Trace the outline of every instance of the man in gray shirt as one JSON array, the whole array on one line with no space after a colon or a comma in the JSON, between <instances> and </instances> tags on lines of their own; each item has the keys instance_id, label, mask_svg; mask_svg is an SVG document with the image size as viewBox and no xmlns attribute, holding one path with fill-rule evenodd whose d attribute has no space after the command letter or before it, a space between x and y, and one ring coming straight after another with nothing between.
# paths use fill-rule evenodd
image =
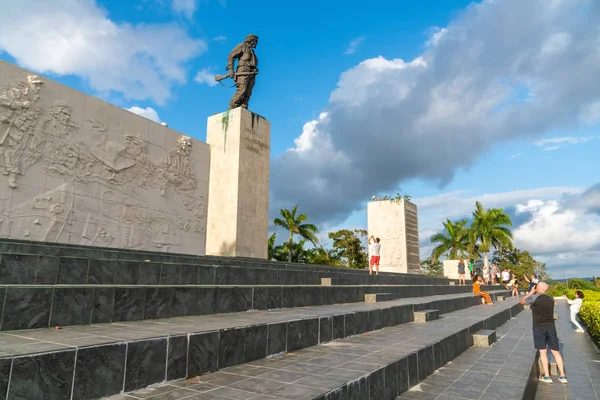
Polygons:
<instances>
[{"instance_id":1,"label":"man in gray shirt","mask_svg":"<svg viewBox=\"0 0 600 400\"><path fill-rule=\"evenodd\" d=\"M544 375L539 378L540 382L553 383L552 379L549 375L547 349L550 349L558 367L560 374L558 380L562 383L567 383L567 379L564 372L563 360L559 350L559 341L555 325L554 316L554 299L545 293L549 286L544 282L539 282L536 287L535 292L528 293L520 302L522 304L527 304L531 306L533 326L533 336L535 348L539 351L540 359L542 363Z\"/></svg>"}]
</instances>

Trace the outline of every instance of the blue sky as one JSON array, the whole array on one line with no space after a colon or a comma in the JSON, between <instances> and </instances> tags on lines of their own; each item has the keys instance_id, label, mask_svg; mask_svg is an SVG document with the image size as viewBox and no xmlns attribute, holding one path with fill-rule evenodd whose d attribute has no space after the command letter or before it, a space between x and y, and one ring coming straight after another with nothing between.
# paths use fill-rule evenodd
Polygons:
<instances>
[{"instance_id":1,"label":"blue sky","mask_svg":"<svg viewBox=\"0 0 600 400\"><path fill-rule=\"evenodd\" d=\"M366 201L373 193L410 193L420 210L422 257L431 250L427 239L446 218L457 219L470 214L477 199L487 207L503 207L514 215L516 244L547 263L553 275L600 275L600 193L597 155L600 149L600 83L591 77L600 76L600 7L595 0L504 0L499 2L450 0L383 0L370 4L342 0L293 2L222 0L61 0L49 5L44 0L25 0L7 5L0 19L0 57L126 108L139 107L179 131L205 141L206 118L225 109L233 90L207 84L203 77L224 73L228 52L250 32L260 36L257 52L260 72L249 108L271 121L272 177L271 214L297 203L324 231L346 227L366 227Z\"/></svg>"}]
</instances>

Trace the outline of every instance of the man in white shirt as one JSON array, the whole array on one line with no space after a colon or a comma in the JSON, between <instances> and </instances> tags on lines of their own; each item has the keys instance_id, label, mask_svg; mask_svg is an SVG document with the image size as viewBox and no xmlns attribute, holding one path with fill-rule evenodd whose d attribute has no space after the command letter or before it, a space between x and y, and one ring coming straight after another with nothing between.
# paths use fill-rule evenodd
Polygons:
<instances>
[{"instance_id":1,"label":"man in white shirt","mask_svg":"<svg viewBox=\"0 0 600 400\"><path fill-rule=\"evenodd\" d=\"M576 300L570 300L566 295L562 295L567 301L570 306L570 315L571 321L575 326L576 328L575 332L581 333L585 332L582 327L577 320L577 315L581 309L582 303L584 297L584 293L580 291L576 291Z\"/></svg>"},{"instance_id":2,"label":"man in white shirt","mask_svg":"<svg viewBox=\"0 0 600 400\"><path fill-rule=\"evenodd\" d=\"M502 272L502 281L505 287L506 288L507 288L511 278L510 272L505 268Z\"/></svg>"},{"instance_id":3,"label":"man in white shirt","mask_svg":"<svg viewBox=\"0 0 600 400\"><path fill-rule=\"evenodd\" d=\"M379 271L380 254L380 250L381 246L379 238L375 238L372 234L368 239L368 243L370 247L370 252L371 256L369 264L369 274L372 275L373 264L376 266L376 275L378 275ZM373 239L373 244L372 242Z\"/></svg>"}]
</instances>

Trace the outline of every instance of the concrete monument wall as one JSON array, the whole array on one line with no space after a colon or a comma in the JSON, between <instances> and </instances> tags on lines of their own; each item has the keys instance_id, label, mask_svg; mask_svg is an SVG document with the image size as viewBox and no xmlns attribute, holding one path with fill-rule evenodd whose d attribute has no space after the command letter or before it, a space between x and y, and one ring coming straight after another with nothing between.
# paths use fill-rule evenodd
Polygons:
<instances>
[{"instance_id":1,"label":"concrete monument wall","mask_svg":"<svg viewBox=\"0 0 600 400\"><path fill-rule=\"evenodd\" d=\"M140 116L7 63L0 60L0 237L98 246L196 254L205 254L206 225L210 146Z\"/></svg>"},{"instance_id":2,"label":"concrete monument wall","mask_svg":"<svg viewBox=\"0 0 600 400\"><path fill-rule=\"evenodd\" d=\"M380 201L373 201L368 203L368 236L373 235L381 240L381 250L380 271L417 274L421 273L420 266L418 227L418 214L416 205L403 200L397 201L384 200Z\"/></svg>"},{"instance_id":3,"label":"concrete monument wall","mask_svg":"<svg viewBox=\"0 0 600 400\"><path fill-rule=\"evenodd\" d=\"M207 233L207 254L213 255L261 258L266 259L268 255L268 222L270 162L270 123L262 117L243 108L237 108L208 118L207 141L211 149L211 175L209 193Z\"/></svg>"},{"instance_id":4,"label":"concrete monument wall","mask_svg":"<svg viewBox=\"0 0 600 400\"><path fill-rule=\"evenodd\" d=\"M443 263L444 276L445 276L450 279L458 279L458 266L459 260L444 260ZM465 265L465 279L470 279L470 275L469 274L467 265ZM467 263L467 261L464 262Z\"/></svg>"}]
</instances>

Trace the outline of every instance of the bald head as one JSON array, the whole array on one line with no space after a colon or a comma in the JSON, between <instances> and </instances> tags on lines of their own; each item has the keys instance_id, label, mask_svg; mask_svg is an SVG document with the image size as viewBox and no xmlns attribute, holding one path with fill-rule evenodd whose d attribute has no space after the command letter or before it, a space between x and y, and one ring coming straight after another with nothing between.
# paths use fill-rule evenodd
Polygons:
<instances>
[{"instance_id":1,"label":"bald head","mask_svg":"<svg viewBox=\"0 0 600 400\"><path fill-rule=\"evenodd\" d=\"M539 282L537 285L536 289L538 293L544 294L548 290L548 286L547 283L543 282Z\"/></svg>"}]
</instances>

